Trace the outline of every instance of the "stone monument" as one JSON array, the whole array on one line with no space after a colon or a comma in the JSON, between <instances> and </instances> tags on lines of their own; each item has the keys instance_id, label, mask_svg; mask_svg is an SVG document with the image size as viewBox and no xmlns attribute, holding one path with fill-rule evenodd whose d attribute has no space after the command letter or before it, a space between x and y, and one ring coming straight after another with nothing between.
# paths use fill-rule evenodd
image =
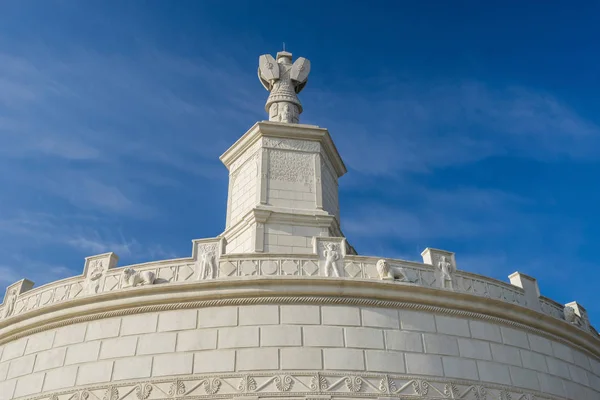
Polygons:
<instances>
[{"instance_id":1,"label":"stone monument","mask_svg":"<svg viewBox=\"0 0 600 400\"><path fill-rule=\"evenodd\" d=\"M217 237L193 240L191 257L118 267L118 258L113 252L86 257L82 274L35 288L26 278L9 286L0 307L0 400L24 399L33 400L299 399L314 400L382 399L545 400L600 400L600 339L583 306L575 301L563 305L541 295L536 279L519 272L511 274L507 283L458 269L454 253L427 247L422 253L422 263L357 254L343 234L338 201L338 180L347 170L326 128L298 123L302 107L297 95L305 87L310 69L309 61L281 51L276 59L266 54L259 58L259 80L270 93L265 107L270 119L256 123L220 157L229 171L227 214L223 233Z\"/></svg>"}]
</instances>

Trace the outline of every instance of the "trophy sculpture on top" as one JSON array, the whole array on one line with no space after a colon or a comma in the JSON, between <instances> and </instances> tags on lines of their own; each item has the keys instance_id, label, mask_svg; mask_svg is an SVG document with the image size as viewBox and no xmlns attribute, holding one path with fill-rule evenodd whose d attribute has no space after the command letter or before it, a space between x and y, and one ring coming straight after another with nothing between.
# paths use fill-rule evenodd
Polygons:
<instances>
[{"instance_id":1,"label":"trophy sculpture on top","mask_svg":"<svg viewBox=\"0 0 600 400\"><path fill-rule=\"evenodd\" d=\"M305 87L310 70L310 61L302 57L298 58L292 65L292 54L285 51L277 52L276 61L270 54L260 55L259 60L258 76L263 85L270 93L266 103L265 108L269 115L269 121L288 123L298 123L300 114L303 110L302 106L297 96L298 93Z\"/></svg>"}]
</instances>

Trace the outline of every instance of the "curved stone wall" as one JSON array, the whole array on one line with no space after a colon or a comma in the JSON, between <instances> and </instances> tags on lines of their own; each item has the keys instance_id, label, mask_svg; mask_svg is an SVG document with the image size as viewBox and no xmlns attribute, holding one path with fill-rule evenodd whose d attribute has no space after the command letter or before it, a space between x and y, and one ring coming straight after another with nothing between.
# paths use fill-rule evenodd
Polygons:
<instances>
[{"instance_id":1,"label":"curved stone wall","mask_svg":"<svg viewBox=\"0 0 600 400\"><path fill-rule=\"evenodd\" d=\"M9 286L0 313L0 399L87 400L139 400L259 397L330 399L364 398L502 400L564 399L593 400L600 399L600 340L581 305L572 302L566 307L540 295L535 279L515 272L510 284L456 269L453 253L427 248L420 263L347 254L345 238L313 237L313 254L298 255L250 254L223 254L223 239L217 238L195 241L191 258L161 261L117 269L117 257L110 253L87 258L83 274L34 289L26 279ZM336 264L327 265L323 250L333 243L339 251ZM449 278L440 276L441 262L453 267Z\"/></svg>"},{"instance_id":2,"label":"curved stone wall","mask_svg":"<svg viewBox=\"0 0 600 400\"><path fill-rule=\"evenodd\" d=\"M206 307L155 312L98 318L45 330L5 343L0 351L0 399L39 398L54 400L89 398L102 400L219 397L231 398L249 395L261 397L375 397L494 399L600 399L600 361L589 352L560 338L494 321L398 308L349 305L275 304Z\"/></svg>"}]
</instances>

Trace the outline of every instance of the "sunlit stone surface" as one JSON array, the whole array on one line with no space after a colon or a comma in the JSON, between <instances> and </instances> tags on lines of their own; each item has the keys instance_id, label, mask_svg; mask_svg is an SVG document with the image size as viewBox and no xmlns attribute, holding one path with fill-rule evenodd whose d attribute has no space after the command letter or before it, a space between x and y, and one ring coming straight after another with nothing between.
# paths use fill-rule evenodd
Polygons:
<instances>
[{"instance_id":1,"label":"sunlit stone surface","mask_svg":"<svg viewBox=\"0 0 600 400\"><path fill-rule=\"evenodd\" d=\"M37 288L24 279L8 287L0 311L0 399L115 400L238 398L350 399L357 398L508 400L559 399L600 400L600 339L588 319L585 309L575 301L564 306L542 296L535 279L515 271L505 283L457 269L457 258L452 252L428 248L422 252L423 263L358 255L343 234L338 201L338 179L347 172L327 129L298 123L302 107L297 95L307 83L311 62L282 51L274 58L268 55L259 57L259 79L269 93L265 108L270 120L256 123L220 157L230 173L225 231L216 238L194 240L191 257L120 267L115 253L95 255L84 260L83 274Z\"/></svg>"}]
</instances>

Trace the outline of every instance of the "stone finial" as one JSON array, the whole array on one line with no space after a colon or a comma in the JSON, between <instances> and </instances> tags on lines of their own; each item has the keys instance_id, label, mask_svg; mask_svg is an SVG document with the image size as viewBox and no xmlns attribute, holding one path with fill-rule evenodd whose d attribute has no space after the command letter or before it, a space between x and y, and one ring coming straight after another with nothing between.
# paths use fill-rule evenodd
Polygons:
<instances>
[{"instance_id":1,"label":"stone finial","mask_svg":"<svg viewBox=\"0 0 600 400\"><path fill-rule=\"evenodd\" d=\"M435 267L436 282L440 288L449 289L453 290L455 285L455 280L454 273L456 269L455 253L431 248L426 248L421 254L423 258L423 263L431 265Z\"/></svg>"},{"instance_id":2,"label":"stone finial","mask_svg":"<svg viewBox=\"0 0 600 400\"><path fill-rule=\"evenodd\" d=\"M536 279L528 275L521 273L517 271L510 275L509 276L510 283L515 286L519 287L523 289L525 293L524 294L528 307L533 309L537 311L541 311L541 305L539 300L540 292L538 284Z\"/></svg>"},{"instance_id":3,"label":"stone finial","mask_svg":"<svg viewBox=\"0 0 600 400\"><path fill-rule=\"evenodd\" d=\"M15 314L17 306L16 304L19 296L20 295L32 289L35 283L27 279L23 279L7 287L3 303L4 307L2 311L2 318L7 318Z\"/></svg>"},{"instance_id":4,"label":"stone finial","mask_svg":"<svg viewBox=\"0 0 600 400\"><path fill-rule=\"evenodd\" d=\"M83 275L85 279L84 284L84 292L89 295L102 292L104 284L104 279L107 271L116 267L118 262L119 257L114 253L111 252L92 256L86 258L84 268Z\"/></svg>"},{"instance_id":5,"label":"stone finial","mask_svg":"<svg viewBox=\"0 0 600 400\"><path fill-rule=\"evenodd\" d=\"M259 56L259 64L258 73L259 79L263 85L270 93L265 106L265 110L269 113L269 121L289 123L298 123L300 113L302 113L303 109L297 95L305 86L310 72L310 61L302 57L298 58L292 65L292 54L285 51L277 52L277 61L271 55L267 54Z\"/></svg>"}]
</instances>

